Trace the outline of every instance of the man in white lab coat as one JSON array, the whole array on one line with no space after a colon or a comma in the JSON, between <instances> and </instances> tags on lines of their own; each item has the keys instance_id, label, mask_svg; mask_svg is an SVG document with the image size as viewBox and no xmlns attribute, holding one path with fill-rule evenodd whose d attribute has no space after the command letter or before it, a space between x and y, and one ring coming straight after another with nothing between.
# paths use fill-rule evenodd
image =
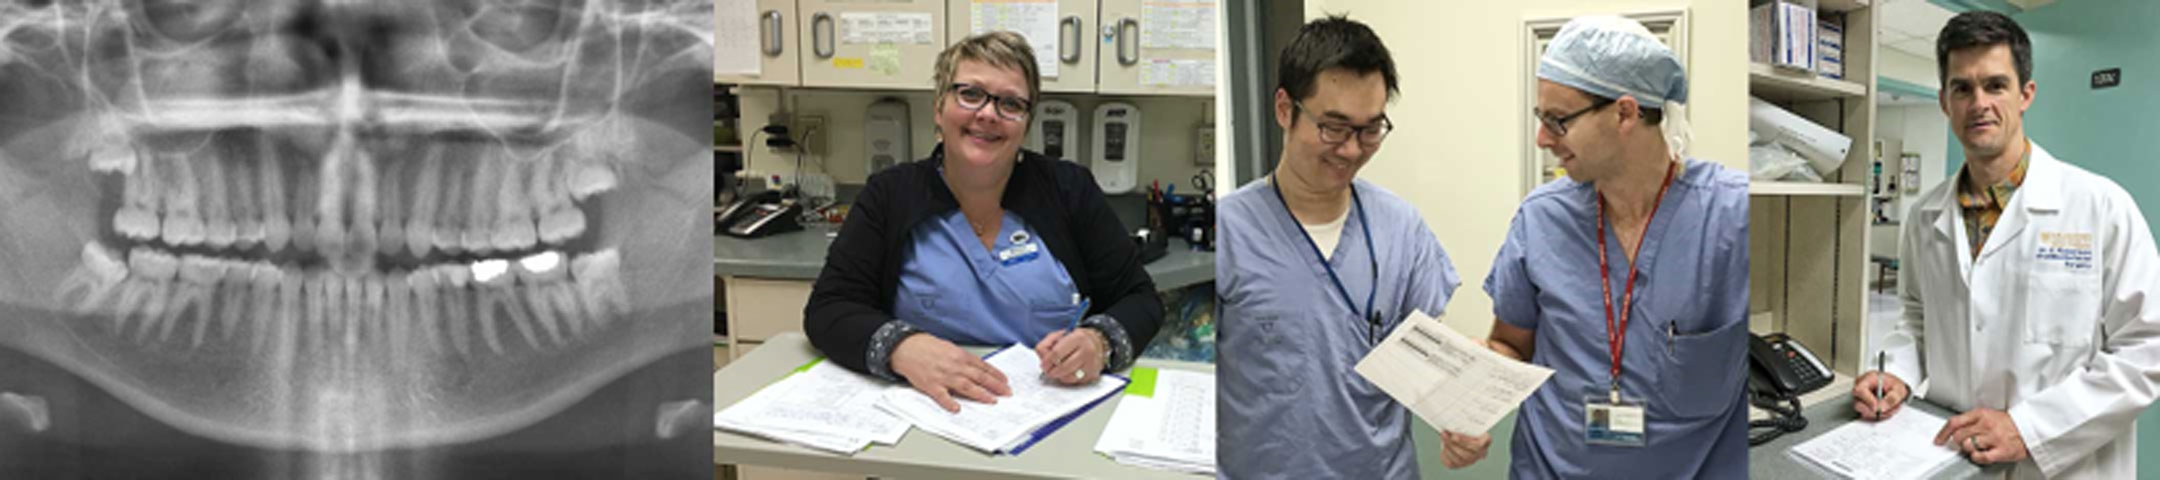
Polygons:
<instances>
[{"instance_id":1,"label":"man in white lab coat","mask_svg":"<svg viewBox=\"0 0 2160 480\"><path fill-rule=\"evenodd\" d=\"M1862 374L1852 391L1862 419L1891 417L1921 382L1926 399L1959 412L1936 434L1935 443L1954 446L1974 462L2008 469L2012 478L2133 478L2136 472L2134 419L2160 395L2160 301L2160 257L2147 224L2131 197L2116 183L2056 159L2023 135L2022 115L2034 99L2029 38L2008 16L1984 11L1959 14L1940 31L1936 52L1943 85L1938 99L1966 153L1966 164L1954 178L1920 196L1903 225L1901 248L1903 317L1886 340L1887 372Z\"/></svg>"}]
</instances>

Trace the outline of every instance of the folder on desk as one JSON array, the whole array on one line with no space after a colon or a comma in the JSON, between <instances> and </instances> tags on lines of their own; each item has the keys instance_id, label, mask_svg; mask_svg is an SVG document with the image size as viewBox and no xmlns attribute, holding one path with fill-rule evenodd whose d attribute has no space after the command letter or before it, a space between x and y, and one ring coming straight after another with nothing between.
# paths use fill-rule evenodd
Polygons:
<instances>
[{"instance_id":1,"label":"folder on desk","mask_svg":"<svg viewBox=\"0 0 2160 480\"><path fill-rule=\"evenodd\" d=\"M938 436L984 452L1017 454L1110 396L1124 389L1128 380L1114 376L1104 376L1096 383L1079 386L1065 386L1042 378L1039 358L1032 349L1022 345L1012 345L987 355L985 361L1003 373L1012 387L1013 395L1001 398L994 405L956 398L963 405L958 413L947 412L926 395L913 389L899 388L887 390L877 407Z\"/></svg>"}]
</instances>

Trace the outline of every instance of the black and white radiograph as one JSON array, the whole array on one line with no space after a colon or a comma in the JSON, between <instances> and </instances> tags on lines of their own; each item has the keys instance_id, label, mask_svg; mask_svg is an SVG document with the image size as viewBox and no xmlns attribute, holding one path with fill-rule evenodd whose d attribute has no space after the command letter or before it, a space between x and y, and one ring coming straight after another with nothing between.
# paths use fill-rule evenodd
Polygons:
<instances>
[{"instance_id":1,"label":"black and white radiograph","mask_svg":"<svg viewBox=\"0 0 2160 480\"><path fill-rule=\"evenodd\" d=\"M191 442L276 458L282 467L242 469L269 478L425 478L426 452L485 451L504 462L544 462L639 442L709 442L697 428L709 406L707 339L713 291L710 272L711 118L712 4L709 0L0 0L0 470L70 477L111 463L188 451L174 445ZM132 477L206 478L185 473L125 471Z\"/></svg>"}]
</instances>

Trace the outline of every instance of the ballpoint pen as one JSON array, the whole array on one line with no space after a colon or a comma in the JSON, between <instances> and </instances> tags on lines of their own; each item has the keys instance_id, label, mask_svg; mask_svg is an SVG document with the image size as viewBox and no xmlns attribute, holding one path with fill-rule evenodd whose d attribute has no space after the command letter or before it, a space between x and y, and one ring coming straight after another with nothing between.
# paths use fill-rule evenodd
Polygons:
<instances>
[{"instance_id":1,"label":"ballpoint pen","mask_svg":"<svg viewBox=\"0 0 2160 480\"><path fill-rule=\"evenodd\" d=\"M1875 419L1880 420L1882 416L1881 409L1882 402L1886 400L1885 393L1884 365L1886 352L1878 351L1878 368L1876 382L1876 392L1877 396L1875 406Z\"/></svg>"}]
</instances>

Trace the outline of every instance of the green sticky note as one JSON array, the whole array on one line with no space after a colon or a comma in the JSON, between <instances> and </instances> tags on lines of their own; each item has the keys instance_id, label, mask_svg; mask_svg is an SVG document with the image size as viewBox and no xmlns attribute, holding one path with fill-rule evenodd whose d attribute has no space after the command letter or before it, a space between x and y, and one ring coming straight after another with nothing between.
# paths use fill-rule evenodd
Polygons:
<instances>
[{"instance_id":1,"label":"green sticky note","mask_svg":"<svg viewBox=\"0 0 2160 480\"><path fill-rule=\"evenodd\" d=\"M1126 388L1125 393L1146 398L1152 398L1156 383L1158 370L1152 367L1134 367L1130 374L1130 382Z\"/></svg>"}]
</instances>

